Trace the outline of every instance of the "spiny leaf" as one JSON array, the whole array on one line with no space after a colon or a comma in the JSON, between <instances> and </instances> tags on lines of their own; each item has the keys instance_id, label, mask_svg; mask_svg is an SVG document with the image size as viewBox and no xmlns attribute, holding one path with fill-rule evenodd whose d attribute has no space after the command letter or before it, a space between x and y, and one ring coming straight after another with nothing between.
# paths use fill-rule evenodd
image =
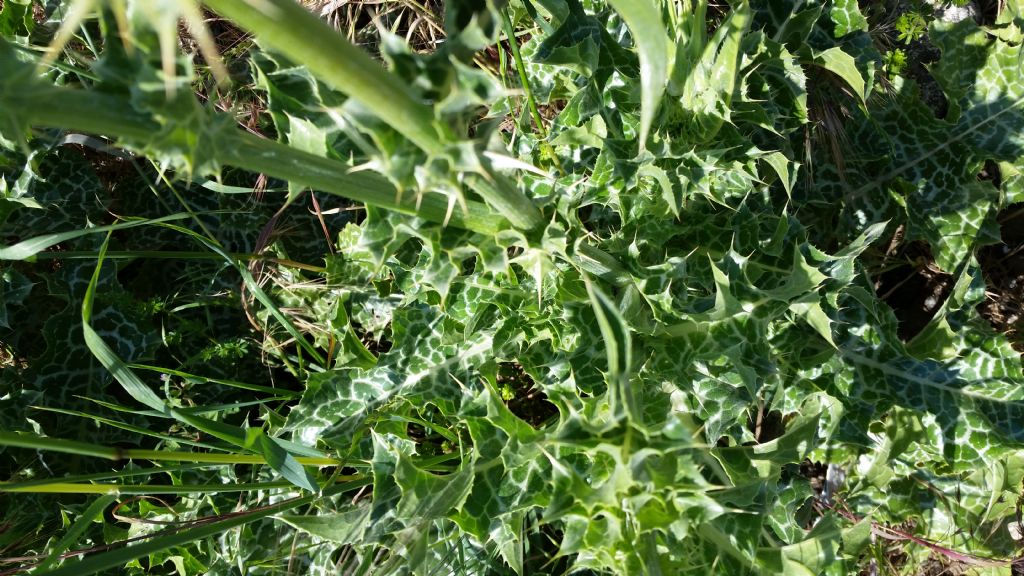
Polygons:
<instances>
[{"instance_id":1,"label":"spiny leaf","mask_svg":"<svg viewBox=\"0 0 1024 576\"><path fill-rule=\"evenodd\" d=\"M865 104L866 92L866 87L864 79L853 57L839 47L835 47L814 54L814 63L835 74L848 85L861 104Z\"/></svg>"},{"instance_id":2,"label":"spiny leaf","mask_svg":"<svg viewBox=\"0 0 1024 576\"><path fill-rule=\"evenodd\" d=\"M608 0L623 18L631 30L634 42L639 52L642 102L639 141L641 151L645 149L647 138L664 92L669 73L669 53L670 43L662 23L659 5L655 0Z\"/></svg>"},{"instance_id":3,"label":"spiny leaf","mask_svg":"<svg viewBox=\"0 0 1024 576\"><path fill-rule=\"evenodd\" d=\"M296 461L294 457L281 446L276 439L269 437L262 431L249 430L249 435L246 441L254 450L263 455L269 465L284 478L295 485L315 493L320 492L320 488L317 484L315 478Z\"/></svg>"},{"instance_id":4,"label":"spiny leaf","mask_svg":"<svg viewBox=\"0 0 1024 576\"><path fill-rule=\"evenodd\" d=\"M602 290L587 279L587 290L601 334L604 340L608 369L607 377L610 390L609 397L613 419L625 415L631 424L641 429L644 427L638 395L633 389L632 376L632 344L629 328L615 305Z\"/></svg>"},{"instance_id":5,"label":"spiny leaf","mask_svg":"<svg viewBox=\"0 0 1024 576\"><path fill-rule=\"evenodd\" d=\"M835 0L830 10L830 16L835 24L835 36L839 38L854 32L868 30L868 21L861 12L857 0Z\"/></svg>"},{"instance_id":6,"label":"spiny leaf","mask_svg":"<svg viewBox=\"0 0 1024 576\"><path fill-rule=\"evenodd\" d=\"M339 544L357 544L362 538L363 534L371 520L370 515L371 509L368 504L356 505L351 509L336 513L326 513L315 515L281 515L276 518L296 528L328 541Z\"/></svg>"}]
</instances>

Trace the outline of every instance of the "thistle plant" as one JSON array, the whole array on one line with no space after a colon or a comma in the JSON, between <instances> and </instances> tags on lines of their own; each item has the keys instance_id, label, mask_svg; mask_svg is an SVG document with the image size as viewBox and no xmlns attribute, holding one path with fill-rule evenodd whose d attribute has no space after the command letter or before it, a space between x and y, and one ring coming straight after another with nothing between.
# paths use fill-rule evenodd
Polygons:
<instances>
[{"instance_id":1,"label":"thistle plant","mask_svg":"<svg viewBox=\"0 0 1024 576\"><path fill-rule=\"evenodd\" d=\"M985 290L975 254L998 237L995 213L1023 198L1014 167L1024 154L1020 44L1006 40L1016 22L1006 15L993 28L933 23L928 35L944 52L933 72L949 99L951 114L935 119L910 81L875 82L884 64L856 2L734 1L726 8L699 0L446 2L444 42L424 53L382 28L377 60L293 0L206 0L202 5L253 37L246 86L230 86L196 2L169 2L158 20L147 2L70 3L53 45L9 24L24 4L9 0L0 14L0 134L4 147L5 293L0 320L27 318L41 276L65 308L43 327L57 335L59 318L72 317L83 391L53 399L56 335L35 362L3 376L11 417L0 418L9 493L96 495L70 504L63 532L36 546L20 567L51 575L174 568L179 573L623 573L851 573L885 554L879 536L906 541L908 559L941 555L981 569L1006 569L1014 549L998 528L1012 519L1023 473L1024 376L1019 355L976 312ZM261 333L266 371L294 383L246 382L170 350L209 350L209 344L180 318L214 299L135 309L127 282L156 259L182 262L181 277L227 299ZM895 237L926 243L954 286L923 331L903 341L893 310L875 291L874 275ZM102 192L61 188L79 174L65 144L85 134L159 176ZM810 145L816 89L846 111L842 158ZM266 222L251 222L231 198L257 172L281 192ZM216 99L256 94L267 106L261 135L244 131ZM215 78L206 82L167 34L182 14ZM316 205L299 242L267 231L307 197ZM358 207L359 218L324 219L327 200ZM61 432L84 421L111 435L87 440ZM976 177L985 165L1007 167L999 186ZM116 522L124 507L143 519L129 531ZM75 461L44 475L52 451ZM41 459L15 475L11 462L27 453ZM495 67L480 66L484 54L507 48ZM29 338L15 329L7 344L29 350ZM230 237L237 218L249 238Z\"/></svg>"}]
</instances>

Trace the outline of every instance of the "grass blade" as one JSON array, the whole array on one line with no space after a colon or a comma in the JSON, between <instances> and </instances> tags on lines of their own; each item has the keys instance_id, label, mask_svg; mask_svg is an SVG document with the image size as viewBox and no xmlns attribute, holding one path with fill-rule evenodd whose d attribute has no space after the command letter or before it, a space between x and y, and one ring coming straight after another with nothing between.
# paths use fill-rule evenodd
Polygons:
<instances>
[{"instance_id":1,"label":"grass blade","mask_svg":"<svg viewBox=\"0 0 1024 576\"><path fill-rule=\"evenodd\" d=\"M214 467L228 464L193 464L189 463L147 468L135 468L118 471L91 474L87 474L18 482L13 484L23 488L34 486L42 486L61 483L86 483L94 481L130 478L138 476L145 476Z\"/></svg>"},{"instance_id":2,"label":"grass blade","mask_svg":"<svg viewBox=\"0 0 1024 576\"><path fill-rule=\"evenodd\" d=\"M36 406L35 409L43 411L62 414L84 418L92 421L135 433L144 436L148 436L160 439L166 442L172 442L184 445L213 450L224 449L217 446L202 442L195 441L151 431L143 427L136 426L108 418L82 411L41 406Z\"/></svg>"},{"instance_id":3,"label":"grass blade","mask_svg":"<svg viewBox=\"0 0 1024 576\"><path fill-rule=\"evenodd\" d=\"M272 438L266 435L262 430L258 430L254 440L254 447L266 458L268 465L293 484L310 491L315 492L319 490L314 477L282 446Z\"/></svg>"},{"instance_id":4,"label":"grass blade","mask_svg":"<svg viewBox=\"0 0 1024 576\"><path fill-rule=\"evenodd\" d=\"M82 323L87 346L93 354L135 400L157 411L170 415L207 433L246 450L253 449L242 429L185 412L171 409L118 357L92 328L89 323L95 291L109 240L109 235L100 250L95 270L87 288L82 310ZM289 330L300 344L304 344L312 356L323 364L323 359L282 314L265 294L245 268L229 258L221 249L196 233L180 227L164 224L174 229L200 240L206 247L220 254L239 269L251 290ZM279 444L272 444L276 451L271 451L270 446L265 443L259 446L257 451L264 455L265 462L287 479L296 481L297 486L309 489L313 486L312 478L306 473L298 474L302 469L298 462Z\"/></svg>"},{"instance_id":5,"label":"grass blade","mask_svg":"<svg viewBox=\"0 0 1024 576\"><path fill-rule=\"evenodd\" d=\"M108 231L107 237L102 245L92 277L87 287L82 306L82 325L86 344L90 351L121 385L130 396L141 404L159 412L167 413L168 409L160 398L140 379L127 366L94 330L90 323L94 298L101 271L105 253L109 243L110 236Z\"/></svg>"},{"instance_id":6,"label":"grass blade","mask_svg":"<svg viewBox=\"0 0 1024 576\"><path fill-rule=\"evenodd\" d=\"M0 492L86 494L125 495L175 494L225 493L275 489L296 488L291 481L268 481L270 482L228 484L220 483L189 485L123 484L103 484L56 482L40 485L23 486L19 484L0 483Z\"/></svg>"},{"instance_id":7,"label":"grass blade","mask_svg":"<svg viewBox=\"0 0 1024 576\"><path fill-rule=\"evenodd\" d=\"M193 382L212 383L247 390L266 393L278 396L286 396L294 398L298 398L302 396L302 392L252 384L231 380L214 378L197 375L178 370L142 364L130 364L129 367L136 370L146 370L179 377Z\"/></svg>"},{"instance_id":8,"label":"grass blade","mask_svg":"<svg viewBox=\"0 0 1024 576\"><path fill-rule=\"evenodd\" d=\"M307 341L304 335L300 333L270 297L265 292L249 271L247 267L240 264L237 260L232 258L218 246L199 234L186 228L165 223L164 226L193 238L205 247L221 256L225 261L236 269L241 276L246 287L260 303L266 307L271 314L292 337L300 347L304 350L317 362L322 365L326 363L325 359L314 346Z\"/></svg>"},{"instance_id":9,"label":"grass blade","mask_svg":"<svg viewBox=\"0 0 1024 576\"><path fill-rule=\"evenodd\" d=\"M0 446L10 446L38 450L45 450L114 460L141 459L155 461L166 461L226 464L268 464L263 455L233 453L223 454L192 452L133 449L124 449L78 441L47 437L24 433L0 432ZM299 456L294 458L302 465L317 466L336 466L342 464L339 460L325 457Z\"/></svg>"},{"instance_id":10,"label":"grass blade","mask_svg":"<svg viewBox=\"0 0 1024 576\"><path fill-rule=\"evenodd\" d=\"M160 222L166 222L190 218L189 214L178 213L155 219L136 220L112 225L81 229L72 231L48 234L35 237L7 247L0 247L0 260L26 260L43 251L53 246L63 242L91 234L97 233L117 231Z\"/></svg>"},{"instance_id":11,"label":"grass blade","mask_svg":"<svg viewBox=\"0 0 1024 576\"><path fill-rule=\"evenodd\" d=\"M365 486L371 482L371 478L360 478L324 489L321 496L308 496L295 498L267 506L252 512L242 514L219 521L191 528L156 538L147 542L110 551L84 558L81 562L42 573L36 576L87 576L104 570L121 567L134 560L198 540L214 536L231 529L302 506L313 503L320 498L342 493Z\"/></svg>"},{"instance_id":12,"label":"grass blade","mask_svg":"<svg viewBox=\"0 0 1024 576\"><path fill-rule=\"evenodd\" d=\"M116 500L116 495L102 495L92 502L89 506L68 530L53 548L48 556L32 573L44 572L59 561L62 554L75 544L93 521L104 512L107 507Z\"/></svg>"},{"instance_id":13,"label":"grass blade","mask_svg":"<svg viewBox=\"0 0 1024 576\"><path fill-rule=\"evenodd\" d=\"M0 432L0 446L6 446L38 450L45 450L78 455L116 460L120 459L121 449L78 441L45 437L26 433Z\"/></svg>"}]
</instances>

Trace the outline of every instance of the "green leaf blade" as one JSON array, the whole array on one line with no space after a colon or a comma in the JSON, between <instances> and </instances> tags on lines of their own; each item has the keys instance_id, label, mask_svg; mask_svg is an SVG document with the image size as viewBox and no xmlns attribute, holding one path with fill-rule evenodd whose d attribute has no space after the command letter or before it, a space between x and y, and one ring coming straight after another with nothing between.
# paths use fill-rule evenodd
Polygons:
<instances>
[{"instance_id":1,"label":"green leaf blade","mask_svg":"<svg viewBox=\"0 0 1024 576\"><path fill-rule=\"evenodd\" d=\"M609 2L623 18L629 27L639 54L642 98L639 141L641 150L645 149L647 140L667 84L669 73L669 55L670 43L663 26L658 2L652 0L609 0Z\"/></svg>"}]
</instances>

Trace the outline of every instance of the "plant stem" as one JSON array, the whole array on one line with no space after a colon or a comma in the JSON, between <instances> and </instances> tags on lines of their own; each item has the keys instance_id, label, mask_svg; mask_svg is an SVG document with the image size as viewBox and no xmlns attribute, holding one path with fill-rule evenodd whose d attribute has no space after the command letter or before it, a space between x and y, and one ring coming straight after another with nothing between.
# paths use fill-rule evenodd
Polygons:
<instances>
[{"instance_id":1,"label":"plant stem","mask_svg":"<svg viewBox=\"0 0 1024 576\"><path fill-rule=\"evenodd\" d=\"M424 194L421 200L405 195L400 199L394 186L383 176L367 171L354 172L344 163L291 148L287 145L238 131L220 133L215 153L217 162L263 173L271 177L295 182L356 201L450 225L491 236L509 227L509 222L480 202L466 201L466 210L454 209L449 216L447 199L438 194ZM24 90L13 90L0 95L0 107L28 123L105 135L136 142L147 142L161 127L148 117L135 113L127 99L107 94L42 85L34 85ZM581 265L599 277L618 284L628 282L628 274L612 257L593 246L584 244L577 250ZM493 189L489 196L501 196L514 186L500 177L491 182L482 176L470 179L478 189ZM538 219L542 216L529 200L522 196ZM505 207L514 212L519 201L512 201Z\"/></svg>"},{"instance_id":2,"label":"plant stem","mask_svg":"<svg viewBox=\"0 0 1024 576\"><path fill-rule=\"evenodd\" d=\"M541 152L550 159L560 173L564 175L565 171L552 146L547 140L548 134L539 111L533 92L528 79L516 36L515 31L506 7L500 10L503 22L504 29L512 54L521 85L525 94L529 109L535 125L536 131L540 139ZM503 53L500 49L498 53Z\"/></svg>"},{"instance_id":3,"label":"plant stem","mask_svg":"<svg viewBox=\"0 0 1024 576\"><path fill-rule=\"evenodd\" d=\"M266 460L263 456L252 454L224 454L171 451L129 449L119 451L119 459L141 459L153 461L167 461L201 463L249 464L265 464ZM339 460L333 458L294 456L295 460L301 465L316 466L334 466L342 464Z\"/></svg>"},{"instance_id":4,"label":"plant stem","mask_svg":"<svg viewBox=\"0 0 1024 576\"><path fill-rule=\"evenodd\" d=\"M134 495L213 493L244 492L273 489L295 489L295 485L288 481L267 481L269 482L225 484L179 485L133 484L100 484L56 482L47 484L24 486L0 482L0 493L40 493L85 494Z\"/></svg>"},{"instance_id":5,"label":"plant stem","mask_svg":"<svg viewBox=\"0 0 1024 576\"><path fill-rule=\"evenodd\" d=\"M110 480L121 479L139 476L147 476L172 473L181 471L214 468L221 465L213 464L187 464L180 464L146 468L134 468L125 470L91 474L64 476L56 479L50 478L22 481L11 483L23 488L27 488L35 486L42 486L57 483L82 483L103 480Z\"/></svg>"},{"instance_id":6,"label":"plant stem","mask_svg":"<svg viewBox=\"0 0 1024 576\"><path fill-rule=\"evenodd\" d=\"M213 253L190 251L133 250L131 251L108 251L105 259L170 259L193 260L223 260L223 257ZM293 260L277 258L261 254L239 253L232 253L228 256L241 261L259 261L272 263L313 272L322 273L327 269L323 267L299 262ZM95 251L78 251L54 252L46 251L35 255L36 260L75 259L96 259L99 253Z\"/></svg>"},{"instance_id":7,"label":"plant stem","mask_svg":"<svg viewBox=\"0 0 1024 576\"><path fill-rule=\"evenodd\" d=\"M336 31L293 0L247 0L207 0L207 5L255 34L262 42L305 66L323 81L363 105L381 120L411 140L430 156L443 156L456 137L439 129L431 107L419 99L399 77L385 70L382 66ZM527 196L515 186L503 184L498 174L469 179L470 186L514 225L523 230L536 230L546 223L541 213Z\"/></svg>"},{"instance_id":8,"label":"plant stem","mask_svg":"<svg viewBox=\"0 0 1024 576\"><path fill-rule=\"evenodd\" d=\"M380 64L294 0L247 0L206 0L208 6L240 26L256 34L260 42L281 52L295 62L303 64L329 85L345 93L371 111L377 117L404 135L429 154L436 155L443 153L445 140L435 127L432 108L418 98L398 76L388 73Z\"/></svg>"},{"instance_id":9,"label":"plant stem","mask_svg":"<svg viewBox=\"0 0 1024 576\"><path fill-rule=\"evenodd\" d=\"M393 185L383 177L371 172L350 172L348 167L340 162L299 151L282 144L239 133L234 140L235 147L218 151L224 163L264 173L273 177L306 185L316 189L339 194L361 202L424 218L439 223L444 223L448 214L448 203L446 198L438 194L425 193L417 208L417 198L405 193L400 200ZM485 205L467 200L466 210L454 209L447 221L450 225L490 235L508 227L508 223Z\"/></svg>"},{"instance_id":10,"label":"plant stem","mask_svg":"<svg viewBox=\"0 0 1024 576\"><path fill-rule=\"evenodd\" d=\"M525 67L516 38L514 28L508 13L507 8L500 9L505 34L508 40L523 91L524 91L530 112L535 124L536 131L541 138L546 138L547 134L528 79L526 75Z\"/></svg>"},{"instance_id":11,"label":"plant stem","mask_svg":"<svg viewBox=\"0 0 1024 576\"><path fill-rule=\"evenodd\" d=\"M282 396L291 396L297 398L302 397L302 392L267 386L258 385L232 380L202 376L189 373L182 371L164 367L133 363L128 365L130 369L139 370L143 370L175 376L194 382L212 383L237 388Z\"/></svg>"},{"instance_id":12,"label":"plant stem","mask_svg":"<svg viewBox=\"0 0 1024 576\"><path fill-rule=\"evenodd\" d=\"M448 214L448 200L439 194L425 194L420 202L410 195L399 198L394 187L383 176L370 172L351 172L347 164L290 148L284 144L260 138L246 132L225 132L219 134L214 158L218 163L263 173L275 178L291 181L367 204L421 217L439 223L445 222ZM131 144L140 145L150 141L161 127L149 117L135 113L127 100L117 96L81 90L36 85L20 90L11 90L1 95L0 108L26 123L105 135L125 140ZM456 208L447 220L447 224L492 236L509 224L480 202L467 201L465 211Z\"/></svg>"},{"instance_id":13,"label":"plant stem","mask_svg":"<svg viewBox=\"0 0 1024 576\"><path fill-rule=\"evenodd\" d=\"M266 459L262 455L229 453L223 454L176 451L165 451L134 449L125 449L77 441L6 432L0 432L0 446L10 446L38 450L44 450L116 460L137 459L155 461L167 461L201 463L236 464L267 464ZM340 461L332 458L295 456L296 461L303 465L314 466L330 466L341 465Z\"/></svg>"}]
</instances>

